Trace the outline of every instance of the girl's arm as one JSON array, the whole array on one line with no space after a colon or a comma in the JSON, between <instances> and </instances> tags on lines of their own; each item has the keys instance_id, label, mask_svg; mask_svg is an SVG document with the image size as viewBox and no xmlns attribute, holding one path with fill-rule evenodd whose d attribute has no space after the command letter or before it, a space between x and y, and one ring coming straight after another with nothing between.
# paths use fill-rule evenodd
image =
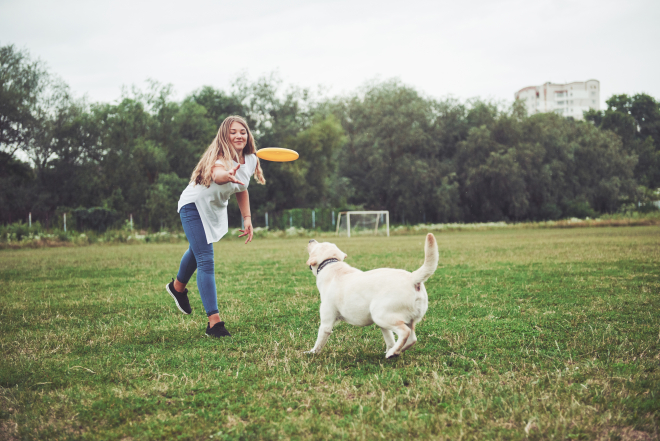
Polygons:
<instances>
[{"instance_id":1,"label":"girl's arm","mask_svg":"<svg viewBox=\"0 0 660 441\"><path fill-rule=\"evenodd\" d=\"M235 175L240 166L238 165L230 170L228 172L223 165L215 165L212 169L212 179L216 184L221 185L231 182L236 183L242 185L246 185L236 179Z\"/></svg>"},{"instance_id":2,"label":"girl's arm","mask_svg":"<svg viewBox=\"0 0 660 441\"><path fill-rule=\"evenodd\" d=\"M237 202L243 218L244 228L239 230L243 233L238 237L248 236L245 243L251 242L253 237L253 229L251 221L251 214L249 202L249 195L247 190L236 193Z\"/></svg>"}]
</instances>

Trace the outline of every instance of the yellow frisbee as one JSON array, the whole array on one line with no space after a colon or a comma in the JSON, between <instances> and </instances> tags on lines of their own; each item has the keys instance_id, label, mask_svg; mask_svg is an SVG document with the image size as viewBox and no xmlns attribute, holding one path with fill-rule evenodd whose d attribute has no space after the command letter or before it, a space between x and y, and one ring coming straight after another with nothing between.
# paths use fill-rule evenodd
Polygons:
<instances>
[{"instance_id":1,"label":"yellow frisbee","mask_svg":"<svg viewBox=\"0 0 660 441\"><path fill-rule=\"evenodd\" d=\"M276 162L287 162L296 160L299 158L299 154L295 151L290 149L274 147L267 147L257 151L256 154L260 159Z\"/></svg>"}]
</instances>

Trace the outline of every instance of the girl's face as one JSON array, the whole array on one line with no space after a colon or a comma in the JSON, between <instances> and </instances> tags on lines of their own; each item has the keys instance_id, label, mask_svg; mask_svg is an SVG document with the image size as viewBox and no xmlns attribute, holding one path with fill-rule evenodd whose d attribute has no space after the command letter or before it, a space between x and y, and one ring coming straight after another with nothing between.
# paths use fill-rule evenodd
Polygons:
<instances>
[{"instance_id":1,"label":"girl's face","mask_svg":"<svg viewBox=\"0 0 660 441\"><path fill-rule=\"evenodd\" d=\"M233 147L240 156L243 149L246 145L248 137L247 131L245 127L240 123L238 121L234 121L230 127L229 132L229 139Z\"/></svg>"}]
</instances>

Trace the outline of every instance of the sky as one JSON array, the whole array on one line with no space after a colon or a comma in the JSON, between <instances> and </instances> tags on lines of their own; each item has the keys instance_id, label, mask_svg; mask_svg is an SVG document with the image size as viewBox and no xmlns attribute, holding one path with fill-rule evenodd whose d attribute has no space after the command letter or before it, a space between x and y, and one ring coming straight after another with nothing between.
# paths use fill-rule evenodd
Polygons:
<instances>
[{"instance_id":1,"label":"sky","mask_svg":"<svg viewBox=\"0 0 660 441\"><path fill-rule=\"evenodd\" d=\"M601 85L601 108L605 108L605 100L614 94L647 93L660 100L660 0L629 0L559 0L389 1L337 0L167 1L128 1L0 0L0 45L12 44L47 64L49 71L64 79L76 96L86 96L89 101L115 102L120 98L122 87L145 87L148 79L173 85L178 100L205 85L228 91L237 77L244 75L252 80L275 73L285 85L324 90L326 96L353 94L369 82L396 79L426 96L440 99L451 97L463 100L477 97L512 103L516 91L526 86L598 79Z\"/></svg>"}]
</instances>

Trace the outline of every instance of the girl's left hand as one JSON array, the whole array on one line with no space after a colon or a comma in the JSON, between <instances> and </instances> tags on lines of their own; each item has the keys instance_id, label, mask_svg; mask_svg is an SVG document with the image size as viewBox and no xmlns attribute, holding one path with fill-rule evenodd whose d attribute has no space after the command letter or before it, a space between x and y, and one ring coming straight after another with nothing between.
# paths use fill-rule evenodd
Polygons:
<instances>
[{"instance_id":1,"label":"girl's left hand","mask_svg":"<svg viewBox=\"0 0 660 441\"><path fill-rule=\"evenodd\" d=\"M239 231L244 234L242 234L238 236L239 238L247 235L248 236L246 240L245 244L252 241L253 235L253 229L250 217L243 219L244 227L244 229L239 229Z\"/></svg>"}]
</instances>

